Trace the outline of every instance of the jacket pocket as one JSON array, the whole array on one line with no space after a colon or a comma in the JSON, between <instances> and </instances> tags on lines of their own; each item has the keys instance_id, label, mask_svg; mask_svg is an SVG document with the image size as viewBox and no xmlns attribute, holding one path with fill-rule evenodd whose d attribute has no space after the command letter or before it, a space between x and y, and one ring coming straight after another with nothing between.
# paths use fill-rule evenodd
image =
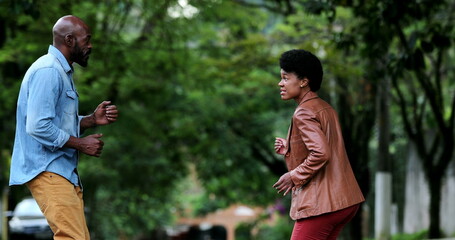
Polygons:
<instances>
[{"instance_id":1,"label":"jacket pocket","mask_svg":"<svg viewBox=\"0 0 455 240\"><path fill-rule=\"evenodd\" d=\"M292 200L292 207L296 213L297 212L304 214L308 211L312 211L316 206L317 193L316 189L316 185L314 181L309 181L308 183L299 187L295 190L293 191Z\"/></svg>"}]
</instances>

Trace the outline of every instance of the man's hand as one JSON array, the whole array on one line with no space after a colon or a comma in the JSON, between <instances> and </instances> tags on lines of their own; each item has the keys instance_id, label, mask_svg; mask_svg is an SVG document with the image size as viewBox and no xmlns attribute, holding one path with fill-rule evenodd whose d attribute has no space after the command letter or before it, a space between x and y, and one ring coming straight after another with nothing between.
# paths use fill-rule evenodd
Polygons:
<instances>
[{"instance_id":1,"label":"man's hand","mask_svg":"<svg viewBox=\"0 0 455 240\"><path fill-rule=\"evenodd\" d=\"M92 156L98 157L101 155L104 144L104 142L100 139L102 136L102 134L93 134L80 139L79 146L78 150L83 153Z\"/></svg>"},{"instance_id":2,"label":"man's hand","mask_svg":"<svg viewBox=\"0 0 455 240\"><path fill-rule=\"evenodd\" d=\"M104 142L100 139L102 136L102 134L92 134L94 135L90 135L83 138L76 138L71 136L70 138L65 145L65 147L68 147L73 148L81 152L90 156L93 156L98 157L101 155L104 144Z\"/></svg>"},{"instance_id":3,"label":"man's hand","mask_svg":"<svg viewBox=\"0 0 455 240\"><path fill-rule=\"evenodd\" d=\"M286 147L286 141L287 143L286 139L280 138L277 137L275 141L275 146L274 144L275 152L282 155L286 154L285 153Z\"/></svg>"},{"instance_id":4,"label":"man's hand","mask_svg":"<svg viewBox=\"0 0 455 240\"><path fill-rule=\"evenodd\" d=\"M283 197L284 196L291 191L294 186L294 183L293 183L289 172L286 173L280 177L280 179L272 186L278 190L278 194L284 191Z\"/></svg>"},{"instance_id":5,"label":"man's hand","mask_svg":"<svg viewBox=\"0 0 455 240\"><path fill-rule=\"evenodd\" d=\"M98 105L93 114L93 116L96 125L106 125L112 123L116 121L118 116L118 110L116 106L114 105L110 105L112 101L104 101Z\"/></svg>"},{"instance_id":6,"label":"man's hand","mask_svg":"<svg viewBox=\"0 0 455 240\"><path fill-rule=\"evenodd\" d=\"M98 157L100 156L103 149L104 143L100 138L104 135L99 133L97 134L93 134L83 138L80 138L79 146L78 150L81 152L91 156Z\"/></svg>"}]
</instances>

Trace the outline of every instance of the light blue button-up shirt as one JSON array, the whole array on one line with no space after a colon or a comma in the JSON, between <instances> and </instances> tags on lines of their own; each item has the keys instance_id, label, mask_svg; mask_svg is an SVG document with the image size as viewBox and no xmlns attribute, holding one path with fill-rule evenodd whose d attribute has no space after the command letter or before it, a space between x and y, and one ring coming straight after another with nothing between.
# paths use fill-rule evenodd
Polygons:
<instances>
[{"instance_id":1,"label":"light blue button-up shirt","mask_svg":"<svg viewBox=\"0 0 455 240\"><path fill-rule=\"evenodd\" d=\"M17 106L15 139L11 163L10 180L9 185L21 185L31 180L43 171L49 171L63 176L76 186L79 186L79 179L76 169L78 161L78 153L75 149L63 147L65 143L69 140L70 136L79 137L80 133L80 122L82 117L78 115L78 95L72 77L74 71L63 55L57 48L50 46L47 54L41 57L33 63L24 76L20 90Z\"/></svg>"}]
</instances>

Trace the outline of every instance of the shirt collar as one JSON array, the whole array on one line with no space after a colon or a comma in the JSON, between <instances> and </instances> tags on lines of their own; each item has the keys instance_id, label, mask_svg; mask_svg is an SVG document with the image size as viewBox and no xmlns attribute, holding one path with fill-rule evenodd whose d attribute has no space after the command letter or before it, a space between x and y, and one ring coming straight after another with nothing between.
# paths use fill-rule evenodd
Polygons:
<instances>
[{"instance_id":1,"label":"shirt collar","mask_svg":"<svg viewBox=\"0 0 455 240\"><path fill-rule=\"evenodd\" d=\"M48 51L48 53L54 55L60 63L62 66L64 70L67 74L71 73L75 70L73 68L68 62L64 56L58 49L51 45L50 44Z\"/></svg>"}]
</instances>

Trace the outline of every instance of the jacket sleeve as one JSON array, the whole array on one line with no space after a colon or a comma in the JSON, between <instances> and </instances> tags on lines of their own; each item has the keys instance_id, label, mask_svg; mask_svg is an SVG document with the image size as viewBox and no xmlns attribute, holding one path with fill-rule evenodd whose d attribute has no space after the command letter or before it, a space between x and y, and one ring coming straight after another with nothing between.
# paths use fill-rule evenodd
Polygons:
<instances>
[{"instance_id":1,"label":"jacket sleeve","mask_svg":"<svg viewBox=\"0 0 455 240\"><path fill-rule=\"evenodd\" d=\"M294 115L293 120L295 125L294 126L298 128L300 135L309 152L305 160L298 166L290 172L291 178L293 182L296 186L304 185L310 181L314 175L318 173L318 171L326 165L330 158L330 154L328 140L321 127L320 121L315 113L307 109L299 109Z\"/></svg>"}]
</instances>

